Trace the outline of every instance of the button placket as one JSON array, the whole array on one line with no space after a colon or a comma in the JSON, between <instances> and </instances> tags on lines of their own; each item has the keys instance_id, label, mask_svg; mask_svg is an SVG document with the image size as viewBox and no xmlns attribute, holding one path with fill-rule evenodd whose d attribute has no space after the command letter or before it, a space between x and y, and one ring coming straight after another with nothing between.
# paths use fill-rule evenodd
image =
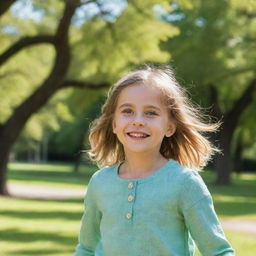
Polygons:
<instances>
[{"instance_id":1,"label":"button placket","mask_svg":"<svg viewBox=\"0 0 256 256\"><path fill-rule=\"evenodd\" d=\"M127 185L128 190L127 199L128 206L127 208L128 210L126 214L126 218L127 220L131 220L133 217L133 206L135 198L135 183L133 182L129 182Z\"/></svg>"}]
</instances>

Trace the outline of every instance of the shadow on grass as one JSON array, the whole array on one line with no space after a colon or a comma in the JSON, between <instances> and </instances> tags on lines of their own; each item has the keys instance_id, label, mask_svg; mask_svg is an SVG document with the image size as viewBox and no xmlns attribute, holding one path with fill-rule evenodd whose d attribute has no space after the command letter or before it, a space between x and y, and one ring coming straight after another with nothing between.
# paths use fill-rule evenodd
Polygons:
<instances>
[{"instance_id":1,"label":"shadow on grass","mask_svg":"<svg viewBox=\"0 0 256 256\"><path fill-rule=\"evenodd\" d=\"M22 182L26 183L31 181L32 182L45 182L51 184L51 183L56 184L74 184L83 185L87 184L89 180L92 175L98 168L94 165L90 164L86 165L82 165L79 172L73 172L73 166L69 164L59 164L61 163L56 164L52 163L46 164L17 163L12 163L14 164L9 165L8 172L8 180L13 180Z\"/></svg>"},{"instance_id":2,"label":"shadow on grass","mask_svg":"<svg viewBox=\"0 0 256 256\"><path fill-rule=\"evenodd\" d=\"M224 196L234 197L234 199L237 197L243 197L247 199L256 199L256 180L254 184L250 183L246 184L234 184L227 186L208 185L208 187L212 194L221 196L225 195Z\"/></svg>"},{"instance_id":3,"label":"shadow on grass","mask_svg":"<svg viewBox=\"0 0 256 256\"><path fill-rule=\"evenodd\" d=\"M27 244L28 249L18 250L13 249L8 252L8 255L16 255L20 256L33 255L49 255L63 252L64 253L70 252L70 256L74 252L77 241L77 237L69 236L64 236L57 233L37 232L24 232L17 229L4 229L2 233L4 235L0 236L0 240L2 241L17 242L21 242ZM62 249L47 249L45 243L49 243L47 242L58 244L62 247ZM36 249L29 249L30 243L40 242L41 245ZM71 252L70 248L74 248ZM63 249L64 244L66 248Z\"/></svg>"},{"instance_id":4,"label":"shadow on grass","mask_svg":"<svg viewBox=\"0 0 256 256\"><path fill-rule=\"evenodd\" d=\"M247 202L238 202L232 201L230 202L216 202L214 203L216 211L218 215L236 217L234 216L247 215L252 215L256 213L256 204L252 202L253 203Z\"/></svg>"},{"instance_id":5,"label":"shadow on grass","mask_svg":"<svg viewBox=\"0 0 256 256\"><path fill-rule=\"evenodd\" d=\"M5 198L6 200L10 200L11 205L13 200L13 204L15 204L15 202L24 202L24 208L20 210L13 210L1 209L0 213L0 217L3 216L11 217L21 219L56 219L61 220L59 219L70 220L80 220L82 216L83 210L84 198L76 198L61 200L37 200L25 199L9 198ZM32 203L38 203L44 205L44 203L57 203L53 205L55 206L60 205L67 204L69 205L69 209L66 210L68 211L62 211L54 209L51 211L50 204L46 211L40 211L40 205L38 208L39 210L32 210L29 208ZM78 204L81 205L81 211L71 211L70 209L70 204L72 205L73 204L77 206ZM45 206L42 207L45 209Z\"/></svg>"},{"instance_id":6,"label":"shadow on grass","mask_svg":"<svg viewBox=\"0 0 256 256\"><path fill-rule=\"evenodd\" d=\"M16 242L14 241L21 242L27 242L27 243L39 241L48 241L62 245L63 244L68 245L72 245L76 243L77 239L76 237L70 236L66 236L58 234L58 232L54 233L48 232L41 232L35 231L31 232L27 231L22 231L18 229L11 228L9 229L3 229L0 236L0 240L3 241L11 241Z\"/></svg>"},{"instance_id":7,"label":"shadow on grass","mask_svg":"<svg viewBox=\"0 0 256 256\"><path fill-rule=\"evenodd\" d=\"M55 200L51 200L52 204L48 202L39 202L35 200L25 200L10 198L6 199L8 204L10 204L13 209L1 209L0 214L0 219L5 220L11 225L9 226L0 228L1 229L0 236L0 241L11 247L6 246L4 255L15 255L19 256L38 255L72 255L78 240L78 229L72 233L71 229L63 227L63 231L61 227L66 225L73 229L74 223L79 223L82 217L83 211L84 210L72 209L72 203L77 204L83 204L83 199L70 199L61 201ZM14 246L16 243L20 243L23 247L19 249ZM65 211L65 205L63 208L63 203L71 203L71 205L67 205L67 211ZM13 221L19 223L19 227L13 227ZM40 205L42 205L43 210L40 210ZM58 205L64 209L58 209ZM51 205L53 205L54 209L51 209ZM33 223L35 223L35 227L33 229ZM62 231L58 230L59 226ZM17 203L17 207L12 207L16 205ZM55 227L51 225L56 225L56 229Z\"/></svg>"},{"instance_id":8,"label":"shadow on grass","mask_svg":"<svg viewBox=\"0 0 256 256\"><path fill-rule=\"evenodd\" d=\"M74 212L56 211L52 212L48 212L42 211L43 212L37 211L29 211L31 210L25 211L24 210L17 212L18 211L5 210L1 210L0 215L1 216L6 216L15 218L20 219L25 219L29 220L33 219L37 219L41 220L48 219L67 220L71 221L80 219L82 215L82 212L80 211Z\"/></svg>"},{"instance_id":9,"label":"shadow on grass","mask_svg":"<svg viewBox=\"0 0 256 256\"><path fill-rule=\"evenodd\" d=\"M218 215L234 217L244 215L256 215L256 175L251 177L250 179L244 179L238 176L233 176L232 180L231 185L227 186L213 184L214 178L212 173L206 172L202 175L214 199L214 204L216 211Z\"/></svg>"},{"instance_id":10,"label":"shadow on grass","mask_svg":"<svg viewBox=\"0 0 256 256\"><path fill-rule=\"evenodd\" d=\"M66 204L64 203L73 204L71 203L75 204L80 203L78 204L83 204L84 202L84 197L71 198L65 199L37 199L23 198L9 197L9 199L12 198L15 200L21 200L27 202L25 201L34 202L55 202L61 204Z\"/></svg>"},{"instance_id":11,"label":"shadow on grass","mask_svg":"<svg viewBox=\"0 0 256 256\"><path fill-rule=\"evenodd\" d=\"M17 170L13 170L8 172L8 179L16 180L21 181L27 182L30 181L39 181L56 183L65 184L79 184L83 185L88 183L89 180L93 173L93 171L86 173L62 172L58 171L54 172L54 171L49 172L43 171L33 171Z\"/></svg>"},{"instance_id":12,"label":"shadow on grass","mask_svg":"<svg viewBox=\"0 0 256 256\"><path fill-rule=\"evenodd\" d=\"M29 202L34 203L32 202L39 203L43 202L41 203L47 202L52 203L50 202L55 202L59 204L73 204L77 205L77 203L82 205L84 202L84 197L71 198L65 199L38 199L24 198L5 196L1 196L0 194L0 199L5 200L13 200L24 201L24 203L25 203ZM0 210L0 214L1 216L1 211L3 210Z\"/></svg>"},{"instance_id":13,"label":"shadow on grass","mask_svg":"<svg viewBox=\"0 0 256 256\"><path fill-rule=\"evenodd\" d=\"M56 255L56 253L60 253L63 251L57 250L53 250L41 249L40 247L40 250L32 250L34 249L28 250L21 250L13 252L9 252L8 254L9 256L14 255L23 256L34 255L32 256L39 255L49 255L53 254ZM74 250L72 251L66 250L62 253L70 253L71 256L74 251Z\"/></svg>"}]
</instances>

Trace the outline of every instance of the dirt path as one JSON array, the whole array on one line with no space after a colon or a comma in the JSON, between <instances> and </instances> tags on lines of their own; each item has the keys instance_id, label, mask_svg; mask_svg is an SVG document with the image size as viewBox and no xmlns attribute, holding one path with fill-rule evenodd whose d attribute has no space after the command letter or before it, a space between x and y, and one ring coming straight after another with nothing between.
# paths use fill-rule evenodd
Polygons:
<instances>
[{"instance_id":1,"label":"dirt path","mask_svg":"<svg viewBox=\"0 0 256 256\"><path fill-rule=\"evenodd\" d=\"M46 186L31 185L15 184L8 184L8 190L11 196L18 198L32 199L45 200L49 200L75 198L84 197L86 191L85 189L67 188L62 188Z\"/></svg>"},{"instance_id":2,"label":"dirt path","mask_svg":"<svg viewBox=\"0 0 256 256\"><path fill-rule=\"evenodd\" d=\"M222 220L224 219L220 220L223 228L226 230L236 231L241 232L249 233L254 235L256 238L256 221L254 220L249 220L231 219Z\"/></svg>"},{"instance_id":3,"label":"dirt path","mask_svg":"<svg viewBox=\"0 0 256 256\"><path fill-rule=\"evenodd\" d=\"M11 196L19 198L31 199L46 200L50 200L74 198L83 198L86 192L86 189L64 188L52 187L33 185L11 184L7 185ZM225 219L221 219L221 223L224 229L228 230L248 233L256 236L256 220L247 220Z\"/></svg>"}]
</instances>

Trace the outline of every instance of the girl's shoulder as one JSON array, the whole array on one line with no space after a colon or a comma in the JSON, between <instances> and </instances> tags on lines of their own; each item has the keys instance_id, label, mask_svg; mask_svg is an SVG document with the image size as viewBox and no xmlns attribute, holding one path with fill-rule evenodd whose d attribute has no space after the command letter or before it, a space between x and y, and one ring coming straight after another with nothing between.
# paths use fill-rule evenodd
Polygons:
<instances>
[{"instance_id":1,"label":"girl's shoulder","mask_svg":"<svg viewBox=\"0 0 256 256\"><path fill-rule=\"evenodd\" d=\"M182 165L176 161L172 160L170 160L170 166L172 171L171 176L175 176L179 182L183 183L189 183L191 182L200 180L202 182L201 177L198 171L194 169L192 169L186 166Z\"/></svg>"},{"instance_id":2,"label":"girl's shoulder","mask_svg":"<svg viewBox=\"0 0 256 256\"><path fill-rule=\"evenodd\" d=\"M192 206L195 202L196 202L206 197L211 197L211 195L206 184L202 178L198 171L189 168L185 168L183 174L181 193L181 197L185 198L186 201L191 203Z\"/></svg>"},{"instance_id":3,"label":"girl's shoulder","mask_svg":"<svg viewBox=\"0 0 256 256\"><path fill-rule=\"evenodd\" d=\"M117 166L117 163L116 165L110 166L106 166L101 168L95 172L92 176L90 180L91 183L94 182L100 183L110 181L108 180L114 177Z\"/></svg>"},{"instance_id":4,"label":"girl's shoulder","mask_svg":"<svg viewBox=\"0 0 256 256\"><path fill-rule=\"evenodd\" d=\"M209 195L209 192L207 187L199 172L199 171L190 168L182 165L176 162L174 173L174 175L170 175L171 177L169 178L174 179L174 183L176 183L180 188L181 193L186 194L184 195L190 194L194 195L200 193L200 194Z\"/></svg>"}]
</instances>

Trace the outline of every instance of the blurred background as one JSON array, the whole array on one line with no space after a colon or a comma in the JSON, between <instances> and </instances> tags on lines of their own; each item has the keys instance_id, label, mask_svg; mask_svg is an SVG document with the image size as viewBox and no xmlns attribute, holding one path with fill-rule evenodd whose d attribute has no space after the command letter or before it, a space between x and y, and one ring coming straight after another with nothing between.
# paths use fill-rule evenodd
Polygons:
<instances>
[{"instance_id":1,"label":"blurred background","mask_svg":"<svg viewBox=\"0 0 256 256\"><path fill-rule=\"evenodd\" d=\"M189 0L166 1L162 0L129 0L6 0L0 2L0 214L0 255L47 255L58 256L72 255L77 241L80 220L83 210L83 198L89 178L98 169L88 159L83 151L88 148L87 134L90 122L98 116L110 86L125 73L148 64L163 66L170 65L174 70L178 81L187 91L194 104L200 106L205 114L211 116L213 122L221 120L222 124L218 132L211 136L210 140L222 150L208 165L202 175L213 195L216 209L228 237L239 255L255 256L256 250L255 240L256 232L256 59L256 0L219 0L215 1Z\"/></svg>"}]
</instances>

